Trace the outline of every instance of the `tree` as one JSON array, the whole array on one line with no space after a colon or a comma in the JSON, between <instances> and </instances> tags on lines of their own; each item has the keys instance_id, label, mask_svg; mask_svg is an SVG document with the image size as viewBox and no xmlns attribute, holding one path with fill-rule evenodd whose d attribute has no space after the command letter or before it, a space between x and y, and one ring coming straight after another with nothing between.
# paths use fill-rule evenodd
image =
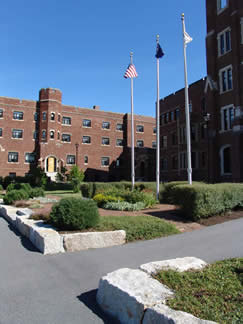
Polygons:
<instances>
[{"instance_id":1,"label":"tree","mask_svg":"<svg viewBox=\"0 0 243 324\"><path fill-rule=\"evenodd\" d=\"M84 172L77 167L79 166L73 166L70 171L69 175L69 179L73 187L73 190L75 193L80 192L80 186L84 178Z\"/></svg>"}]
</instances>

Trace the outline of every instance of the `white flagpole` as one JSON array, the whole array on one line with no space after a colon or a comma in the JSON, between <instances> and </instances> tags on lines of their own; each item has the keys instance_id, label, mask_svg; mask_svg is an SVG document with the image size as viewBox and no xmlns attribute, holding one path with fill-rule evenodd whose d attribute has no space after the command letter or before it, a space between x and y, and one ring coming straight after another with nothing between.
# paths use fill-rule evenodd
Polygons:
<instances>
[{"instance_id":1,"label":"white flagpole","mask_svg":"<svg viewBox=\"0 0 243 324\"><path fill-rule=\"evenodd\" d=\"M188 178L188 182L191 186L192 182L192 177L191 158L191 147L190 128L190 119L189 108L188 89L187 71L186 52L186 48L185 31L185 27L184 14L183 12L181 19L182 19L183 39L184 59L184 66L185 86L185 106L186 120L186 124L187 152L187 166Z\"/></svg>"},{"instance_id":2,"label":"white flagpole","mask_svg":"<svg viewBox=\"0 0 243 324\"><path fill-rule=\"evenodd\" d=\"M133 191L134 187L135 181L135 177L134 158L134 116L133 109L134 111L133 104L133 77L131 77L131 172L132 188ZM133 53L131 51L130 54L130 63L132 64Z\"/></svg>"},{"instance_id":3,"label":"white flagpole","mask_svg":"<svg viewBox=\"0 0 243 324\"><path fill-rule=\"evenodd\" d=\"M160 109L159 102L160 104L159 97L159 58L157 58L157 100L156 119L156 199L159 200L159 192L160 174L160 130L159 126L160 114ZM159 35L157 35L156 39L157 45L159 42Z\"/></svg>"}]
</instances>

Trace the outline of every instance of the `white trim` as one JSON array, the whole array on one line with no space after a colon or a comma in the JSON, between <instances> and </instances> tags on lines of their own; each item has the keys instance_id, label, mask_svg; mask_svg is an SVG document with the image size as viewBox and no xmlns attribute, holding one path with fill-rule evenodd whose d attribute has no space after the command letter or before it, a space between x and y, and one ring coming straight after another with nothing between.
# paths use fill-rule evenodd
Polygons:
<instances>
[{"instance_id":1,"label":"white trim","mask_svg":"<svg viewBox=\"0 0 243 324\"><path fill-rule=\"evenodd\" d=\"M229 111L230 113L230 108L233 108L234 110L234 106L233 104L229 104L231 105L224 106L220 108L220 114L221 124L221 128L220 133L227 132L225 131L230 131L233 129L231 128L230 127L230 116ZM227 129L224 128L224 111L227 110L227 119L228 123L227 125Z\"/></svg>"},{"instance_id":2,"label":"white trim","mask_svg":"<svg viewBox=\"0 0 243 324\"><path fill-rule=\"evenodd\" d=\"M206 38L210 37L210 36L214 35L215 31L216 30L211 30L211 31L207 33Z\"/></svg>"}]
</instances>

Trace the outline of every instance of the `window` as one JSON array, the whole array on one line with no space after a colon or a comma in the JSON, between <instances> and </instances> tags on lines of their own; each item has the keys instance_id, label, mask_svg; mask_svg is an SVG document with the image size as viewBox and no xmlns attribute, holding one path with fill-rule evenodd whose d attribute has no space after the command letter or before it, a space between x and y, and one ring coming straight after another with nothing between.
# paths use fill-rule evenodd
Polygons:
<instances>
[{"instance_id":1,"label":"window","mask_svg":"<svg viewBox=\"0 0 243 324\"><path fill-rule=\"evenodd\" d=\"M110 123L108 122L102 122L102 129L110 129Z\"/></svg>"},{"instance_id":2,"label":"window","mask_svg":"<svg viewBox=\"0 0 243 324\"><path fill-rule=\"evenodd\" d=\"M217 9L219 15L228 5L228 0L217 0Z\"/></svg>"},{"instance_id":3,"label":"window","mask_svg":"<svg viewBox=\"0 0 243 324\"><path fill-rule=\"evenodd\" d=\"M175 111L175 120L178 120L179 118L180 113L180 109L178 107Z\"/></svg>"},{"instance_id":4,"label":"window","mask_svg":"<svg viewBox=\"0 0 243 324\"><path fill-rule=\"evenodd\" d=\"M193 142L197 141L197 126L195 125L191 125L191 141L195 141Z\"/></svg>"},{"instance_id":5,"label":"window","mask_svg":"<svg viewBox=\"0 0 243 324\"><path fill-rule=\"evenodd\" d=\"M62 121L61 120L61 116L62 115L58 114L58 122Z\"/></svg>"},{"instance_id":6,"label":"window","mask_svg":"<svg viewBox=\"0 0 243 324\"><path fill-rule=\"evenodd\" d=\"M0 137L2 137L2 132L3 134L2 129L2 128L0 128Z\"/></svg>"},{"instance_id":7,"label":"window","mask_svg":"<svg viewBox=\"0 0 243 324\"><path fill-rule=\"evenodd\" d=\"M83 127L91 127L91 120L85 119L83 121Z\"/></svg>"},{"instance_id":8,"label":"window","mask_svg":"<svg viewBox=\"0 0 243 324\"><path fill-rule=\"evenodd\" d=\"M162 136L161 139L161 147L163 148L167 148L167 136Z\"/></svg>"},{"instance_id":9,"label":"window","mask_svg":"<svg viewBox=\"0 0 243 324\"><path fill-rule=\"evenodd\" d=\"M231 32L230 28L227 29L223 31L224 32L219 33L217 38L218 40L218 56L219 56L223 55L231 50Z\"/></svg>"},{"instance_id":10,"label":"window","mask_svg":"<svg viewBox=\"0 0 243 324\"><path fill-rule=\"evenodd\" d=\"M69 134L62 134L62 142L71 142L71 135Z\"/></svg>"},{"instance_id":11,"label":"window","mask_svg":"<svg viewBox=\"0 0 243 324\"><path fill-rule=\"evenodd\" d=\"M123 146L124 144L124 143L123 139L116 139L116 146Z\"/></svg>"},{"instance_id":12,"label":"window","mask_svg":"<svg viewBox=\"0 0 243 324\"><path fill-rule=\"evenodd\" d=\"M168 169L168 162L167 158L162 158L161 161L161 170L164 171Z\"/></svg>"},{"instance_id":13,"label":"window","mask_svg":"<svg viewBox=\"0 0 243 324\"><path fill-rule=\"evenodd\" d=\"M46 119L47 114L48 113L44 112L42 114L42 120L45 121Z\"/></svg>"},{"instance_id":14,"label":"window","mask_svg":"<svg viewBox=\"0 0 243 324\"><path fill-rule=\"evenodd\" d=\"M57 139L60 140L60 132L58 130Z\"/></svg>"},{"instance_id":15,"label":"window","mask_svg":"<svg viewBox=\"0 0 243 324\"><path fill-rule=\"evenodd\" d=\"M116 126L116 130L119 131L123 131L123 124L118 123Z\"/></svg>"},{"instance_id":16,"label":"window","mask_svg":"<svg viewBox=\"0 0 243 324\"><path fill-rule=\"evenodd\" d=\"M221 109L221 131L225 131L230 130L232 129L232 125L234 120L234 108L231 104L230 106L226 106L222 108Z\"/></svg>"},{"instance_id":17,"label":"window","mask_svg":"<svg viewBox=\"0 0 243 324\"><path fill-rule=\"evenodd\" d=\"M241 24L241 44L243 44L243 17L242 17L240 22Z\"/></svg>"},{"instance_id":18,"label":"window","mask_svg":"<svg viewBox=\"0 0 243 324\"><path fill-rule=\"evenodd\" d=\"M53 121L55 120L55 113L53 111L51 114L50 120Z\"/></svg>"},{"instance_id":19,"label":"window","mask_svg":"<svg viewBox=\"0 0 243 324\"><path fill-rule=\"evenodd\" d=\"M169 113L168 111L165 115L165 121L164 121L166 125L169 121Z\"/></svg>"},{"instance_id":20,"label":"window","mask_svg":"<svg viewBox=\"0 0 243 324\"><path fill-rule=\"evenodd\" d=\"M66 162L66 163L70 165L74 165L75 163L75 155L67 155Z\"/></svg>"},{"instance_id":21,"label":"window","mask_svg":"<svg viewBox=\"0 0 243 324\"><path fill-rule=\"evenodd\" d=\"M109 157L102 157L101 160L101 166L109 166Z\"/></svg>"},{"instance_id":22,"label":"window","mask_svg":"<svg viewBox=\"0 0 243 324\"><path fill-rule=\"evenodd\" d=\"M36 140L37 140L38 136L38 132L36 131L34 131L33 134L33 139Z\"/></svg>"},{"instance_id":23,"label":"window","mask_svg":"<svg viewBox=\"0 0 243 324\"><path fill-rule=\"evenodd\" d=\"M54 139L55 131L51 130L50 133L50 139Z\"/></svg>"},{"instance_id":24,"label":"window","mask_svg":"<svg viewBox=\"0 0 243 324\"><path fill-rule=\"evenodd\" d=\"M186 143L185 142L185 137L186 139L185 134L185 127L180 127L180 144Z\"/></svg>"},{"instance_id":25,"label":"window","mask_svg":"<svg viewBox=\"0 0 243 324\"><path fill-rule=\"evenodd\" d=\"M3 109L0 109L0 118L3 118Z\"/></svg>"},{"instance_id":26,"label":"window","mask_svg":"<svg viewBox=\"0 0 243 324\"><path fill-rule=\"evenodd\" d=\"M84 164L88 164L88 156L84 156Z\"/></svg>"},{"instance_id":27,"label":"window","mask_svg":"<svg viewBox=\"0 0 243 324\"><path fill-rule=\"evenodd\" d=\"M153 129L153 134L157 134L157 130L155 126Z\"/></svg>"},{"instance_id":28,"label":"window","mask_svg":"<svg viewBox=\"0 0 243 324\"><path fill-rule=\"evenodd\" d=\"M105 137L102 137L102 145L110 145L110 139Z\"/></svg>"},{"instance_id":29,"label":"window","mask_svg":"<svg viewBox=\"0 0 243 324\"><path fill-rule=\"evenodd\" d=\"M144 141L142 140L137 140L137 147L141 147L140 148L144 147Z\"/></svg>"},{"instance_id":30,"label":"window","mask_svg":"<svg viewBox=\"0 0 243 324\"><path fill-rule=\"evenodd\" d=\"M178 168L178 157L177 156L173 156L172 159L172 169L174 170Z\"/></svg>"},{"instance_id":31,"label":"window","mask_svg":"<svg viewBox=\"0 0 243 324\"><path fill-rule=\"evenodd\" d=\"M89 136L83 136L82 139L82 143L85 144L90 144L91 142L91 137Z\"/></svg>"},{"instance_id":32,"label":"window","mask_svg":"<svg viewBox=\"0 0 243 324\"><path fill-rule=\"evenodd\" d=\"M42 133L42 139L46 139L46 130L43 130Z\"/></svg>"},{"instance_id":33,"label":"window","mask_svg":"<svg viewBox=\"0 0 243 324\"><path fill-rule=\"evenodd\" d=\"M18 139L16 138L20 139L18 138L23 138L23 130L17 129L13 129L12 132L12 138Z\"/></svg>"},{"instance_id":34,"label":"window","mask_svg":"<svg viewBox=\"0 0 243 324\"><path fill-rule=\"evenodd\" d=\"M143 133L144 131L144 126L142 125L137 125L136 127L136 131L140 133Z\"/></svg>"},{"instance_id":35,"label":"window","mask_svg":"<svg viewBox=\"0 0 243 324\"><path fill-rule=\"evenodd\" d=\"M231 147L230 145L226 145L222 147L221 146L220 153L220 157L221 171L221 175L225 175L230 174L232 173L231 164Z\"/></svg>"},{"instance_id":36,"label":"window","mask_svg":"<svg viewBox=\"0 0 243 324\"><path fill-rule=\"evenodd\" d=\"M201 152L201 165L204 169L206 165L206 152Z\"/></svg>"},{"instance_id":37,"label":"window","mask_svg":"<svg viewBox=\"0 0 243 324\"><path fill-rule=\"evenodd\" d=\"M25 153L25 162L28 163L34 163L35 161L35 154L33 153Z\"/></svg>"},{"instance_id":38,"label":"window","mask_svg":"<svg viewBox=\"0 0 243 324\"><path fill-rule=\"evenodd\" d=\"M23 120L23 112L15 111L13 113L13 119L18 120Z\"/></svg>"},{"instance_id":39,"label":"window","mask_svg":"<svg viewBox=\"0 0 243 324\"><path fill-rule=\"evenodd\" d=\"M174 111L171 111L170 114L170 120L173 121L174 121Z\"/></svg>"},{"instance_id":40,"label":"window","mask_svg":"<svg viewBox=\"0 0 243 324\"><path fill-rule=\"evenodd\" d=\"M38 113L36 111L34 114L34 121L38 121Z\"/></svg>"},{"instance_id":41,"label":"window","mask_svg":"<svg viewBox=\"0 0 243 324\"><path fill-rule=\"evenodd\" d=\"M220 93L221 93L232 90L233 88L232 71L232 67L231 65L219 70L219 77L220 89Z\"/></svg>"},{"instance_id":42,"label":"window","mask_svg":"<svg viewBox=\"0 0 243 324\"><path fill-rule=\"evenodd\" d=\"M186 154L185 152L181 152L180 155L180 169L185 169L187 165L187 159Z\"/></svg>"},{"instance_id":43,"label":"window","mask_svg":"<svg viewBox=\"0 0 243 324\"><path fill-rule=\"evenodd\" d=\"M172 134L172 145L177 145L178 144L177 141L177 134L178 133L174 132Z\"/></svg>"},{"instance_id":44,"label":"window","mask_svg":"<svg viewBox=\"0 0 243 324\"><path fill-rule=\"evenodd\" d=\"M156 141L153 141L152 144L152 148L157 148L157 144Z\"/></svg>"},{"instance_id":45,"label":"window","mask_svg":"<svg viewBox=\"0 0 243 324\"><path fill-rule=\"evenodd\" d=\"M18 162L18 152L9 152L8 155L8 162L10 162L14 163Z\"/></svg>"},{"instance_id":46,"label":"window","mask_svg":"<svg viewBox=\"0 0 243 324\"><path fill-rule=\"evenodd\" d=\"M62 124L65 125L71 125L71 117L62 117Z\"/></svg>"},{"instance_id":47,"label":"window","mask_svg":"<svg viewBox=\"0 0 243 324\"><path fill-rule=\"evenodd\" d=\"M197 152L192 152L191 155L191 164L192 168L197 168L198 167L198 163L197 159L198 155Z\"/></svg>"},{"instance_id":48,"label":"window","mask_svg":"<svg viewBox=\"0 0 243 324\"><path fill-rule=\"evenodd\" d=\"M16 173L14 172L10 172L9 175L9 177L13 179L14 178L16 177Z\"/></svg>"}]
</instances>

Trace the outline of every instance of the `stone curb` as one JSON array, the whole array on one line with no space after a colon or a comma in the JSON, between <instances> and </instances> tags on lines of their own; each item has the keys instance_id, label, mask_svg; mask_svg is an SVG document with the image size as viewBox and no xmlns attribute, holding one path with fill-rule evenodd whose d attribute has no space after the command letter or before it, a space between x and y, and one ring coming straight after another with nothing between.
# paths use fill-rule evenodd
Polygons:
<instances>
[{"instance_id":1,"label":"stone curb","mask_svg":"<svg viewBox=\"0 0 243 324\"><path fill-rule=\"evenodd\" d=\"M44 254L54 254L58 253L78 251L95 248L109 247L111 246L124 244L126 239L126 232L122 230L109 232L89 232L70 234L59 234L52 226L45 224L42 220L36 221L29 218L31 211L27 208L18 208L6 205L0 205L0 215L10 223L23 235L28 238L39 251Z\"/></svg>"},{"instance_id":2,"label":"stone curb","mask_svg":"<svg viewBox=\"0 0 243 324\"><path fill-rule=\"evenodd\" d=\"M199 319L190 314L183 312L174 310L165 305L167 298L173 298L174 293L167 287L151 277L151 275L163 269L171 269L179 271L183 271L191 269L201 269L207 265L207 263L199 259L192 257L180 258L162 261L153 262L142 265L136 270L126 268L117 270L108 274L100 279L97 295L97 302L103 311L118 319L121 323L128 324L160 324L164 323L171 324L182 324L186 323L191 324L211 324L216 322Z\"/></svg>"}]
</instances>

